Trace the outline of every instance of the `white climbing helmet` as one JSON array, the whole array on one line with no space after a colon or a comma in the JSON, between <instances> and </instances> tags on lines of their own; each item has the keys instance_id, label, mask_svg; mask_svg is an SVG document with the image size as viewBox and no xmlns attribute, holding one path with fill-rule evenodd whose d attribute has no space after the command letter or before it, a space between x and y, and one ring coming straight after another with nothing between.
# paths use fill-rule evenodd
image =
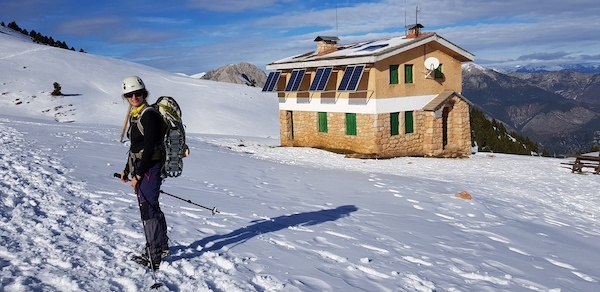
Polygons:
<instances>
[{"instance_id":1,"label":"white climbing helmet","mask_svg":"<svg viewBox=\"0 0 600 292\"><path fill-rule=\"evenodd\" d=\"M131 76L126 78L125 78L122 83L123 94L125 94L139 90L144 89L145 89L145 86L141 78L137 76Z\"/></svg>"}]
</instances>

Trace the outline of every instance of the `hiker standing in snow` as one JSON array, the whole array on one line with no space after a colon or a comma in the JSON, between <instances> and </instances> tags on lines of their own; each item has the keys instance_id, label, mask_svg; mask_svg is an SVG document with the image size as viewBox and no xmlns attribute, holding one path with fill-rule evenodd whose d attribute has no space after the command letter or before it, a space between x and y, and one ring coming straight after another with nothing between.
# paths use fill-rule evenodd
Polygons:
<instances>
[{"instance_id":1,"label":"hiker standing in snow","mask_svg":"<svg viewBox=\"0 0 600 292\"><path fill-rule=\"evenodd\" d=\"M164 215L159 206L159 198L162 181L161 173L163 153L161 149L162 141L165 131L164 123L160 114L149 105L146 99L149 94L141 78L133 75L124 79L122 83L123 96L129 102L131 111L129 121L128 137L130 141L129 157L124 170L121 174L121 181L126 182L130 180L131 185L137 195L146 238L146 246L141 256L137 257L133 260L140 259L154 270L158 269L163 257L168 254L168 246L167 227Z\"/></svg>"}]
</instances>

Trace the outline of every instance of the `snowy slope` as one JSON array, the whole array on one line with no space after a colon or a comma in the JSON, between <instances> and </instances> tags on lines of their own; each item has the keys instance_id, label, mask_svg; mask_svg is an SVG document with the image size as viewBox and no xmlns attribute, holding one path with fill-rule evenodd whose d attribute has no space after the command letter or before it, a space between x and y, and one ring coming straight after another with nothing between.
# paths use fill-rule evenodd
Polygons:
<instances>
[{"instance_id":1,"label":"snowy slope","mask_svg":"<svg viewBox=\"0 0 600 292\"><path fill-rule=\"evenodd\" d=\"M126 105L119 100L118 85L123 76L134 73L144 77L153 95L176 91L177 97L198 94L197 102L185 100L184 119L191 130L188 139L193 154L185 160L184 176L166 180L162 190L221 212L213 215L210 211L164 194L161 200L169 230L171 255L166 258L156 276L165 291L580 291L597 291L600 286L600 215L599 176L588 173L578 175L563 167L558 159L480 153L467 159L400 158L385 160L360 160L314 149L278 147L276 98L257 89L186 78L125 62L88 55L77 57L57 49L45 49L0 35L0 195L0 291L148 291L153 282L150 272L127 259L144 244L136 199L130 187L111 177L123 168L128 145L117 142ZM80 95L56 99L46 96L57 75L64 91ZM60 105L65 99L74 104L74 115L55 116L60 110L44 113L40 110ZM463 200L453 196L460 191L469 191L474 200ZM17 105L17 97L30 102Z\"/></svg>"},{"instance_id":2,"label":"snowy slope","mask_svg":"<svg viewBox=\"0 0 600 292\"><path fill-rule=\"evenodd\" d=\"M248 134L259 135L278 135L277 98L272 94L265 94L258 88L241 85L232 85L172 74L141 65L93 55L26 42L22 38L0 33L0 88L2 112L19 115L42 117L63 122L75 122L122 125L127 108L127 102L121 98L120 84L124 78L131 75L138 75L143 79L150 92L150 102L162 95L169 95L176 98L181 107L185 108L187 132L194 133L212 133L232 135ZM50 97L55 81L61 85L64 97ZM270 118L256 119L265 115ZM1 27L4 31L9 29Z\"/></svg>"}]
</instances>

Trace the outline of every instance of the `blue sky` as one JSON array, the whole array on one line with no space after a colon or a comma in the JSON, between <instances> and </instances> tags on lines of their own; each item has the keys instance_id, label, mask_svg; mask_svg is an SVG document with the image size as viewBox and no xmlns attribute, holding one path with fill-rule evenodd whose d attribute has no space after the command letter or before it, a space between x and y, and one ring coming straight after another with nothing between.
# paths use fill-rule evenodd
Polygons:
<instances>
[{"instance_id":1,"label":"blue sky","mask_svg":"<svg viewBox=\"0 0 600 292\"><path fill-rule=\"evenodd\" d=\"M320 35L337 35L343 44L404 34L404 26L415 22L416 6L420 8L417 21L425 26L425 31L434 31L475 55L475 63L488 67L499 68L530 64L600 63L600 7L595 0L548 1L530 0L479 1L473 0L449 0L427 1L408 0L354 1L282 0L249 0L245 1L223 0L185 0L163 1L148 0L104 1L74 0L7 0L0 2L0 20L7 24L14 20L22 29L32 30L65 42L70 46L94 54L137 62L171 72L191 74L208 71L230 63L249 62L264 70L267 63L289 56L315 50L314 38Z\"/></svg>"}]
</instances>

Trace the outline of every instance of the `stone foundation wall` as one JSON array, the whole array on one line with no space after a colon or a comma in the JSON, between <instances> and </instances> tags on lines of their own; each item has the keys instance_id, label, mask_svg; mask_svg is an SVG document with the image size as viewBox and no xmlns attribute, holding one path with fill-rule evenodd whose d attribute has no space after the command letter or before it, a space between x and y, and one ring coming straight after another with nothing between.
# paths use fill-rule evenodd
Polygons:
<instances>
[{"instance_id":1,"label":"stone foundation wall","mask_svg":"<svg viewBox=\"0 0 600 292\"><path fill-rule=\"evenodd\" d=\"M327 113L328 130L326 134L318 131L318 113L305 111L290 111L280 110L280 137L282 146L298 146L346 150L366 154L374 154L385 157L408 156L462 157L470 154L471 148L471 141L469 115L469 105L457 97L452 97L442 107L449 107L448 121L447 146L443 146L443 118L434 112L428 111L414 111L413 116L414 133L405 133L404 112L399 114L399 134L391 136L390 114L356 114L357 132L356 136L346 134L346 118L345 113Z\"/></svg>"},{"instance_id":2,"label":"stone foundation wall","mask_svg":"<svg viewBox=\"0 0 600 292\"><path fill-rule=\"evenodd\" d=\"M375 115L356 114L357 126L357 135L346 135L346 117L345 113L327 113L328 132L324 133L319 132L318 125L318 113L314 112L294 111L293 113L289 111L280 111L280 134L282 146L296 146L326 148L344 150L348 150L360 153L377 153L377 149L375 134ZM292 137L292 126L293 128L293 140Z\"/></svg>"},{"instance_id":3,"label":"stone foundation wall","mask_svg":"<svg viewBox=\"0 0 600 292\"><path fill-rule=\"evenodd\" d=\"M378 118L381 131L379 131L378 136L379 146L381 150L379 154L382 156L424 156L424 147L426 136L426 131L424 126L426 122L426 117L427 112L418 111L413 113L414 124L413 133L405 133L405 123L403 113L400 113L399 122L399 134L391 136L391 119L390 114L382 114L378 115Z\"/></svg>"}]
</instances>

